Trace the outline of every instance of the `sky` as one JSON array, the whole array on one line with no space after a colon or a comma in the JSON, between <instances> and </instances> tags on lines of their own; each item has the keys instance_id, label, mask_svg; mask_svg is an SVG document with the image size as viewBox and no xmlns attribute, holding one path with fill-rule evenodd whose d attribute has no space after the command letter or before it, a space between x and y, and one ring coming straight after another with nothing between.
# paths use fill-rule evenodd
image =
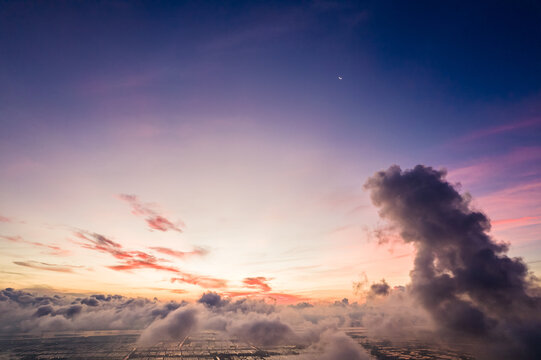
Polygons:
<instances>
[{"instance_id":1,"label":"sky","mask_svg":"<svg viewBox=\"0 0 541 360\"><path fill-rule=\"evenodd\" d=\"M232 297L270 298L283 303L359 298L354 283L384 279L393 287L409 283L415 248L397 240L379 214L363 184L375 173L396 164L407 170L419 164L447 170L447 179L472 197L472 205L492 219L491 237L510 244L510 255L522 257L533 273L541 276L541 6L534 1L420 2L393 1L339 2L190 1L24 2L0 1L0 286L21 289L49 289L74 293L113 293L121 295L195 299L208 290Z\"/></svg>"}]
</instances>

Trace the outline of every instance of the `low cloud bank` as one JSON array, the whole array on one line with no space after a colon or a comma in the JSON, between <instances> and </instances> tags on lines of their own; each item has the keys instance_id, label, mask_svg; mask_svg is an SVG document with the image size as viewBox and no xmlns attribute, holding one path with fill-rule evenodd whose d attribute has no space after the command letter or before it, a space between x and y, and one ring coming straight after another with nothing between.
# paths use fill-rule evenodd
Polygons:
<instances>
[{"instance_id":1,"label":"low cloud bank","mask_svg":"<svg viewBox=\"0 0 541 360\"><path fill-rule=\"evenodd\" d=\"M118 295L106 295L98 294L85 297L68 296L60 294L52 295L39 295L25 291L8 288L0 291L0 333L7 334L21 332L38 333L45 331L92 330L117 329L143 329L154 321L165 317L171 312L180 307L185 306L184 302L165 302L153 301L142 298L129 298Z\"/></svg>"},{"instance_id":2,"label":"low cloud bank","mask_svg":"<svg viewBox=\"0 0 541 360\"><path fill-rule=\"evenodd\" d=\"M351 351L364 355L364 350L338 330L339 327L358 326L363 315L363 306L346 302L340 304L292 306L270 304L262 300L241 299L233 300L211 292L203 294L197 303L173 302L162 303L158 301L139 298L127 298L122 296L97 294L86 297L77 297L62 295L44 296L9 288L0 291L0 333L28 332L38 334L43 331L120 329L143 329L138 342L142 346L151 345L160 341L175 340L180 341L190 333L200 330L214 330L227 333L258 347L285 345L295 345L305 348L314 348L323 355L322 359L341 359L335 355L339 349L344 355ZM344 359L365 359L360 354L359 357L344 357ZM342 338L330 335L343 334ZM347 348L338 344L348 344Z\"/></svg>"},{"instance_id":3,"label":"low cloud bank","mask_svg":"<svg viewBox=\"0 0 541 360\"><path fill-rule=\"evenodd\" d=\"M198 323L197 316L197 309L192 307L188 307L175 310L175 311L163 318L158 319L151 323L140 336L138 342L143 345L152 345L160 341L180 340L184 338L197 328Z\"/></svg>"},{"instance_id":4,"label":"low cloud bank","mask_svg":"<svg viewBox=\"0 0 541 360\"><path fill-rule=\"evenodd\" d=\"M358 344L345 334L327 331L322 334L320 341L312 346L313 350L321 355L317 355L317 360L369 360L370 358L366 351L360 348ZM300 359L305 360L314 359L314 354L302 355Z\"/></svg>"}]
</instances>

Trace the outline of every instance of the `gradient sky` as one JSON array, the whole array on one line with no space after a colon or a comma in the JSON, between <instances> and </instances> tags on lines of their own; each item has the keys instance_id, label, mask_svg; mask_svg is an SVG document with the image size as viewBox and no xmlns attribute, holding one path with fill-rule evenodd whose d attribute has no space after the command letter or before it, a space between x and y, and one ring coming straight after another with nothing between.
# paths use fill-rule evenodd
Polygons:
<instances>
[{"instance_id":1,"label":"gradient sky","mask_svg":"<svg viewBox=\"0 0 541 360\"><path fill-rule=\"evenodd\" d=\"M353 281L386 279L393 286L408 284L413 248L392 240L380 245L374 231L384 226L362 186L369 176L396 163L406 169L419 163L449 170L448 178L473 195L474 204L492 219L492 236L511 244L511 256L522 256L536 274L541 276L541 6L533 1L510 2L398 1L334 2L195 1L175 3L168 1L0 1L0 286L20 288L51 288L62 291L193 298L210 289L231 296L247 294L288 302L306 299L355 299Z\"/></svg>"}]
</instances>

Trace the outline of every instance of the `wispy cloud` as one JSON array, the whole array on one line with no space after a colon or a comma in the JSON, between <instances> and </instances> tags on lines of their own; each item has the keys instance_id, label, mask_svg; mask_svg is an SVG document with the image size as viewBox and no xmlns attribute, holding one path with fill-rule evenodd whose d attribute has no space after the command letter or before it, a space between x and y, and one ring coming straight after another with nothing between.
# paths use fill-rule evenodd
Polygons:
<instances>
[{"instance_id":1,"label":"wispy cloud","mask_svg":"<svg viewBox=\"0 0 541 360\"><path fill-rule=\"evenodd\" d=\"M143 269L147 268L166 271L177 273L180 271L177 268L170 266L163 265L159 263L154 259L147 259L143 258L141 259L135 257L125 260L122 264L116 265L106 266L110 269L118 271L127 270Z\"/></svg>"},{"instance_id":2,"label":"wispy cloud","mask_svg":"<svg viewBox=\"0 0 541 360\"><path fill-rule=\"evenodd\" d=\"M523 147L516 148L504 154L500 155L483 158L472 162L464 166L457 167L449 171L448 177L454 181L459 181L464 184L469 185L486 182L488 178L501 177L501 175L513 175L513 177L536 175L531 173L537 163L541 160L541 147L537 146ZM536 172L541 174L541 169Z\"/></svg>"},{"instance_id":3,"label":"wispy cloud","mask_svg":"<svg viewBox=\"0 0 541 360\"><path fill-rule=\"evenodd\" d=\"M13 217L6 216L2 215L0 215L0 223L13 223L26 224L26 222L24 221L19 220Z\"/></svg>"},{"instance_id":4,"label":"wispy cloud","mask_svg":"<svg viewBox=\"0 0 541 360\"><path fill-rule=\"evenodd\" d=\"M17 265L36 269L40 270L44 270L57 272L72 273L74 269L81 268L81 266L65 265L52 264L43 262L33 261L14 261L13 263Z\"/></svg>"},{"instance_id":5,"label":"wispy cloud","mask_svg":"<svg viewBox=\"0 0 541 360\"><path fill-rule=\"evenodd\" d=\"M293 304L302 301L307 301L311 299L297 294L278 292L272 292L272 287L267 283L273 278L259 276L257 277L247 277L242 280L242 284L244 288L250 289L251 290L230 291L222 292L223 295L233 298L239 298L239 297L270 301L282 304Z\"/></svg>"},{"instance_id":6,"label":"wispy cloud","mask_svg":"<svg viewBox=\"0 0 541 360\"><path fill-rule=\"evenodd\" d=\"M526 120L504 124L499 125L478 130L464 135L456 139L453 143L460 143L467 142L480 139L486 137L510 132L523 129L541 126L541 118L533 118Z\"/></svg>"},{"instance_id":7,"label":"wispy cloud","mask_svg":"<svg viewBox=\"0 0 541 360\"><path fill-rule=\"evenodd\" d=\"M0 222L9 223L13 222L14 221L10 218L0 215Z\"/></svg>"},{"instance_id":8,"label":"wispy cloud","mask_svg":"<svg viewBox=\"0 0 541 360\"><path fill-rule=\"evenodd\" d=\"M145 220L150 228L154 230L165 231L171 230L175 231L182 232L185 225L181 220L173 221L170 220L163 215L154 210L152 204L142 203L137 196L128 194L117 195L120 199L129 203L132 209L132 214L145 217Z\"/></svg>"},{"instance_id":9,"label":"wispy cloud","mask_svg":"<svg viewBox=\"0 0 541 360\"><path fill-rule=\"evenodd\" d=\"M271 279L269 279L265 277L248 277L243 280L243 283L246 287L251 288L258 289L263 292L268 292L272 290L272 288L266 283Z\"/></svg>"},{"instance_id":10,"label":"wispy cloud","mask_svg":"<svg viewBox=\"0 0 541 360\"><path fill-rule=\"evenodd\" d=\"M127 251L122 248L122 245L102 235L95 233L90 233L81 231L77 231L75 234L77 238L84 241L80 245L84 248L110 254L117 259L121 260L121 263L116 265L108 266L107 267L113 270L130 270L148 268L176 273L180 273L180 270L172 266L162 264L161 262L167 262L166 260L158 258L151 254L142 251L134 250Z\"/></svg>"},{"instance_id":11,"label":"wispy cloud","mask_svg":"<svg viewBox=\"0 0 541 360\"><path fill-rule=\"evenodd\" d=\"M177 276L171 279L172 283L177 282L197 285L206 289L227 288L227 280L187 273L174 266L170 265L169 261L165 259L159 258L152 254L147 252L136 250L125 250L121 244L110 239L100 234L87 232L79 230L73 233L81 242L76 243L87 249L109 254L120 261L118 264L106 266L107 268L117 271L129 271L141 269L152 269L176 274ZM207 253L201 249L197 249L191 252L182 252L173 250L168 248L156 247L157 251L167 254L178 257L182 254L183 257L191 255L199 255Z\"/></svg>"},{"instance_id":12,"label":"wispy cloud","mask_svg":"<svg viewBox=\"0 0 541 360\"><path fill-rule=\"evenodd\" d=\"M96 250L101 252L108 253L119 259L125 258L128 254L125 251L121 250L122 246L118 243L102 235L96 233L92 233L80 231L73 232L77 238L84 241L83 243L77 243L84 248L92 250Z\"/></svg>"},{"instance_id":13,"label":"wispy cloud","mask_svg":"<svg viewBox=\"0 0 541 360\"><path fill-rule=\"evenodd\" d=\"M481 192L481 196L477 196L475 202L493 219L492 224L495 230L507 229L539 224L539 217L541 213L541 207L538 200L541 195L541 187L538 179L541 172L539 165L541 161L541 147L537 146L516 148L504 154L487 157L450 170L447 177L453 181L460 181L468 191ZM517 241L516 237L513 241Z\"/></svg>"},{"instance_id":14,"label":"wispy cloud","mask_svg":"<svg viewBox=\"0 0 541 360\"><path fill-rule=\"evenodd\" d=\"M182 273L182 276L178 277L171 278L171 282L174 283L176 282L197 285L203 288L210 289L222 289L227 287L227 281L223 279L195 275L184 273Z\"/></svg>"},{"instance_id":15,"label":"wispy cloud","mask_svg":"<svg viewBox=\"0 0 541 360\"><path fill-rule=\"evenodd\" d=\"M69 250L61 248L60 246L31 241L27 241L20 236L4 236L0 235L0 238L13 242L28 244L38 247L43 248L48 250L46 253L50 255L61 256L65 256L71 253Z\"/></svg>"},{"instance_id":16,"label":"wispy cloud","mask_svg":"<svg viewBox=\"0 0 541 360\"><path fill-rule=\"evenodd\" d=\"M177 294L184 294L188 291L181 289L171 289L170 292Z\"/></svg>"},{"instance_id":17,"label":"wispy cloud","mask_svg":"<svg viewBox=\"0 0 541 360\"><path fill-rule=\"evenodd\" d=\"M179 251L164 247L150 247L149 249L153 250L160 253L181 259L182 259L194 256L203 256L207 254L208 254L208 250L198 247L191 251Z\"/></svg>"},{"instance_id":18,"label":"wispy cloud","mask_svg":"<svg viewBox=\"0 0 541 360\"><path fill-rule=\"evenodd\" d=\"M496 220L495 220L490 223L494 226L501 227L513 227L530 225L537 224L541 224L541 216L523 216L525 217L516 218L512 218Z\"/></svg>"},{"instance_id":19,"label":"wispy cloud","mask_svg":"<svg viewBox=\"0 0 541 360\"><path fill-rule=\"evenodd\" d=\"M146 289L156 291L164 291L171 292L177 294L183 294L187 293L187 291L183 289L174 289L162 287L149 287L147 288L143 288Z\"/></svg>"},{"instance_id":20,"label":"wispy cloud","mask_svg":"<svg viewBox=\"0 0 541 360\"><path fill-rule=\"evenodd\" d=\"M537 224L540 222L541 205L538 200L541 196L541 182L537 181L533 181L507 187L478 198L478 201L487 212L495 219L492 223L497 228L506 228Z\"/></svg>"},{"instance_id":21,"label":"wispy cloud","mask_svg":"<svg viewBox=\"0 0 541 360\"><path fill-rule=\"evenodd\" d=\"M168 75L168 72L162 68L156 70L155 69L121 74L109 74L108 76L100 78L95 76L85 81L81 85L81 90L86 94L106 94L113 93L118 91L133 90L141 89L153 83L158 82Z\"/></svg>"}]
</instances>

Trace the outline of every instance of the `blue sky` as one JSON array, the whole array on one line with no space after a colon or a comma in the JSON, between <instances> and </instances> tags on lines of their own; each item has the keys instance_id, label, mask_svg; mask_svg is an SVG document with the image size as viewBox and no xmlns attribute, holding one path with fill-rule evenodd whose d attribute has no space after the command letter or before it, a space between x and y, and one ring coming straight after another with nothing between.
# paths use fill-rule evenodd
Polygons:
<instances>
[{"instance_id":1,"label":"blue sky","mask_svg":"<svg viewBox=\"0 0 541 360\"><path fill-rule=\"evenodd\" d=\"M366 230L379 226L377 215L361 186L368 176L395 163L407 168L420 163L449 169L449 179L460 183L495 222L494 235L515 245L511 253L526 257L539 272L541 210L539 206L541 155L541 7L534 2L481 1L473 3L384 1L350 2L314 1L290 2L173 2L162 1L66 2L1 2L0 6L0 166L6 171L0 182L0 216L9 220L0 223L3 271L23 273L5 279L6 285L35 286L56 282L48 273L25 273L34 269L14 264L29 261L69 265L82 262L85 254L72 240L79 229L112 237L125 247L180 247L187 251L200 245L210 249L206 259L183 265L201 276L227 278L242 284L242 278L261 276L272 278L277 289L288 292L302 284L305 296L348 296L351 283L363 272L377 279L385 276L395 286L408 281L408 257L390 274L385 273L389 249L375 249L366 238ZM132 194L175 217L188 223L183 235L133 230L131 217L117 218L123 207L118 194ZM291 268L329 266L322 284L304 282L313 274L279 274L281 258L297 248L306 249L308 255L291 260ZM85 273L66 273L71 288L98 271L111 272L106 253ZM363 269L363 259L347 258L352 249L363 254L382 252L382 265L376 269ZM249 264L224 275L215 264L229 257L234 248L236 259ZM73 256L40 254L34 242L69 248ZM269 268L249 265L258 245L270 264ZM163 275L158 271L148 275L148 282L162 280ZM134 281L131 273L109 286ZM335 238L331 231L349 229ZM348 259L346 268L338 266L344 257ZM18 235L27 242L12 240Z\"/></svg>"}]
</instances>

